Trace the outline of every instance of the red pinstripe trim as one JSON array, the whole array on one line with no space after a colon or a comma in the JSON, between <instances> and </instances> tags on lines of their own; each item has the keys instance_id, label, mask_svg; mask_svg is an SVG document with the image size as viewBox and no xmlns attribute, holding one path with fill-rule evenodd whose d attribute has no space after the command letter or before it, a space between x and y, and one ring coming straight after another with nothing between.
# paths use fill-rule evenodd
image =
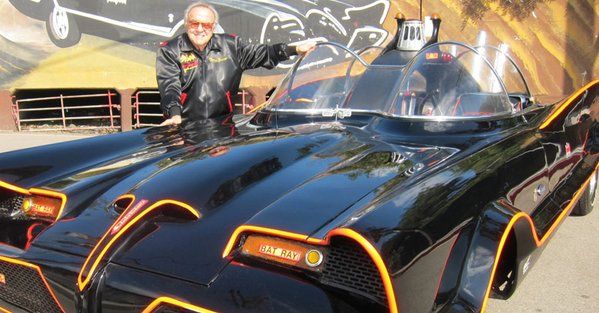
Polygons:
<instances>
[{"instance_id":1,"label":"red pinstripe trim","mask_svg":"<svg viewBox=\"0 0 599 313\"><path fill-rule=\"evenodd\" d=\"M27 250L29 249L31 242L33 238L32 230L33 230L35 226L44 225L41 223L34 223L28 227L27 232L27 241L24 249Z\"/></svg>"}]
</instances>

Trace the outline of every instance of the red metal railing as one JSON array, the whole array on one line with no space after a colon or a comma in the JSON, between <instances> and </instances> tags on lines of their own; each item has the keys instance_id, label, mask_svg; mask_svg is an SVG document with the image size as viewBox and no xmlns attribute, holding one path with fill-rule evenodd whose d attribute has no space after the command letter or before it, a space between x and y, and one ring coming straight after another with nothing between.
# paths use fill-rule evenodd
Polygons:
<instances>
[{"instance_id":1,"label":"red metal railing","mask_svg":"<svg viewBox=\"0 0 599 313\"><path fill-rule=\"evenodd\" d=\"M155 123L145 122L144 117L150 117L154 120L159 117L162 118L164 114L160 113L154 113L156 112L160 112L159 91L155 90L149 91L137 91L133 96L133 109L135 113L133 115L133 121L134 119L133 127L137 128L141 127L150 126L155 126L160 123ZM157 101L142 101L142 98L150 98L150 100L159 100ZM150 97L142 97L145 95L150 95Z\"/></svg>"},{"instance_id":2,"label":"red metal railing","mask_svg":"<svg viewBox=\"0 0 599 313\"><path fill-rule=\"evenodd\" d=\"M57 96L30 98L21 99L14 101L13 110L19 131L24 129L25 124L31 125L41 122L58 122L62 124L62 127L30 128L26 130L66 130L73 128L67 125L67 121L90 120L107 120L110 126L93 125L76 126L76 129L115 129L115 120L120 120L120 116L113 113L113 108L120 110L120 104L113 103L112 96L117 96L118 94L110 90L105 93L99 93L75 95L63 95L62 93ZM96 103L103 100L100 98L107 98L107 103L83 105L66 105L66 100L81 99L100 99L89 103ZM60 117L25 118L21 115L27 115L27 112L55 112L60 111ZM108 115L89 115L89 109L104 109L108 109ZM83 112L86 110L87 115L80 115L72 114L72 112ZM67 110L71 113L67 117Z\"/></svg>"},{"instance_id":3,"label":"red metal railing","mask_svg":"<svg viewBox=\"0 0 599 313\"><path fill-rule=\"evenodd\" d=\"M235 103L235 107L241 106L242 115L247 113L252 109L254 108L254 105L248 101L247 97L250 97L251 100L252 95L244 90L242 90L237 94L241 96L241 103Z\"/></svg>"},{"instance_id":4,"label":"red metal railing","mask_svg":"<svg viewBox=\"0 0 599 313\"><path fill-rule=\"evenodd\" d=\"M134 115L133 113L133 127L137 128L149 126L155 126L162 122L163 115L160 110L160 93L156 90L141 90L134 93L132 97ZM238 92L241 103L235 103L235 107L243 114L248 113L254 106L251 100L252 94L244 90Z\"/></svg>"}]
</instances>

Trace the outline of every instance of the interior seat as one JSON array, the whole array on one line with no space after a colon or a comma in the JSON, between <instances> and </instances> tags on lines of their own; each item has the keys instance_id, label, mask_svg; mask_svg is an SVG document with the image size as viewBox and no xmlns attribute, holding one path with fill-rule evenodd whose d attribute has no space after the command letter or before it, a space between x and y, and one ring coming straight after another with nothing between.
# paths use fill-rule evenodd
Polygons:
<instances>
[{"instance_id":1,"label":"interior seat","mask_svg":"<svg viewBox=\"0 0 599 313\"><path fill-rule=\"evenodd\" d=\"M504 101L504 96L500 94L482 93L466 93L459 96L454 105L450 110L448 115L455 116L480 116L493 115L512 112L512 108L509 102Z\"/></svg>"}]
</instances>

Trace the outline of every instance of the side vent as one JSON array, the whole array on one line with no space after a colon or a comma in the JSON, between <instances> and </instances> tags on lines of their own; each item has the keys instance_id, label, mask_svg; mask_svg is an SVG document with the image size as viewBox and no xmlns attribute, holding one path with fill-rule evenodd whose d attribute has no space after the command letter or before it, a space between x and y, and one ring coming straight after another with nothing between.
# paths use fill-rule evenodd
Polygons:
<instances>
[{"instance_id":1,"label":"side vent","mask_svg":"<svg viewBox=\"0 0 599 313\"><path fill-rule=\"evenodd\" d=\"M114 203L114 210L119 214L120 214L128 208L136 198L132 195L127 195L129 194L119 197Z\"/></svg>"},{"instance_id":2,"label":"side vent","mask_svg":"<svg viewBox=\"0 0 599 313\"><path fill-rule=\"evenodd\" d=\"M322 274L321 283L366 297L383 305L388 306L387 298L382 280L379 271L366 251L358 244L352 240L344 238L334 237L331 241L329 253L325 261L325 265Z\"/></svg>"}]
</instances>

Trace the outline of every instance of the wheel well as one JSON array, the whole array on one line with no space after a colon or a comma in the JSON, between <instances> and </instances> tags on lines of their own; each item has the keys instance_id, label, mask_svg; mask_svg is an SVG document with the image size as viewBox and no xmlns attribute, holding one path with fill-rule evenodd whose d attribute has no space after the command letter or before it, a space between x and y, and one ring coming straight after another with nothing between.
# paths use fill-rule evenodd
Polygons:
<instances>
[{"instance_id":1,"label":"wheel well","mask_svg":"<svg viewBox=\"0 0 599 313\"><path fill-rule=\"evenodd\" d=\"M489 298L507 299L514 293L521 274L520 265L521 257L528 257L535 247L534 236L530 236L530 218L524 213L514 208L506 201L501 199L491 203L485 209L477 223L472 237L468 244L467 256L465 257L455 295L449 304L444 305L444 308L450 308L454 310L456 306L466 311L484 311Z\"/></svg>"},{"instance_id":2,"label":"wheel well","mask_svg":"<svg viewBox=\"0 0 599 313\"><path fill-rule=\"evenodd\" d=\"M517 242L514 229L511 229L500 256L493 280L491 292L491 297L501 299L507 299L512 295L515 289L516 278L518 269L516 259L517 261Z\"/></svg>"}]
</instances>

